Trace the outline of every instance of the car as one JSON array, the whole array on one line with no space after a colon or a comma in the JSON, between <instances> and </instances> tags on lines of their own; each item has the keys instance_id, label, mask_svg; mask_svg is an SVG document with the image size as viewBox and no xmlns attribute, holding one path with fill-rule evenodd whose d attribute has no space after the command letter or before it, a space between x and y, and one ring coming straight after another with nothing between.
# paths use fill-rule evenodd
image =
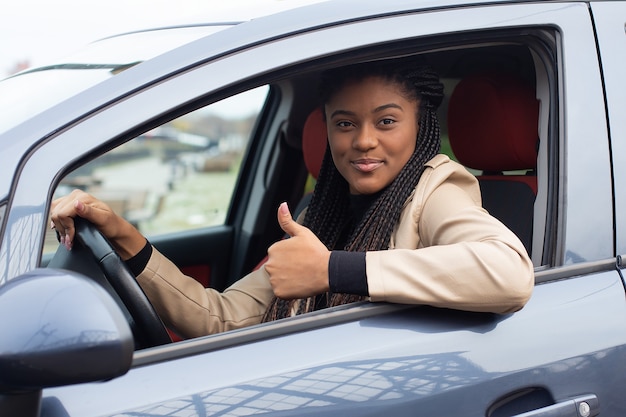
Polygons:
<instances>
[{"instance_id":1,"label":"car","mask_svg":"<svg viewBox=\"0 0 626 417\"><path fill-rule=\"evenodd\" d=\"M242 415L451 416L623 416L626 412L626 301L623 258L626 253L626 92L626 1L495 1L451 0L399 1L336 1L314 4L239 23L192 24L125 34L102 40L66 60L21 72L0 82L0 416L238 416ZM414 55L423 57L439 72L446 91L440 111L444 152L464 165L479 178L485 207L523 239L535 268L535 289L524 309L510 314L477 313L419 305L361 302L214 335L183 340L164 326L133 279L114 280L108 268L119 265L109 245L89 224L82 224L79 239L71 253L59 246L48 219L52 199L76 188L90 191L133 222L161 252L206 286L222 290L259 265L269 245L283 237L274 213L282 200L295 208L315 184L315 156L306 143L313 133L304 128L318 107L316 86L322 70L351 63Z\"/></svg>"}]
</instances>

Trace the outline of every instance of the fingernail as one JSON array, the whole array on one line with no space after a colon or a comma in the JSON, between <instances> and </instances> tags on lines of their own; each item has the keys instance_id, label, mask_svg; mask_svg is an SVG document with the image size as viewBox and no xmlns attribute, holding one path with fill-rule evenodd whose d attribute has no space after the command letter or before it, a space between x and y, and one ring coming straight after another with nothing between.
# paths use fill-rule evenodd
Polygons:
<instances>
[{"instance_id":1,"label":"fingernail","mask_svg":"<svg viewBox=\"0 0 626 417\"><path fill-rule=\"evenodd\" d=\"M286 202L282 202L284 203L281 203L279 208L281 213L281 214L286 215L290 214L289 213L288 207Z\"/></svg>"},{"instance_id":2,"label":"fingernail","mask_svg":"<svg viewBox=\"0 0 626 417\"><path fill-rule=\"evenodd\" d=\"M68 251L71 251L72 247L72 243L70 239L69 235L65 235L64 242L65 246Z\"/></svg>"},{"instance_id":3,"label":"fingernail","mask_svg":"<svg viewBox=\"0 0 626 417\"><path fill-rule=\"evenodd\" d=\"M75 200L74 205L74 206L77 211L83 211L84 207L84 206L82 202L78 200Z\"/></svg>"},{"instance_id":4,"label":"fingernail","mask_svg":"<svg viewBox=\"0 0 626 417\"><path fill-rule=\"evenodd\" d=\"M50 221L50 229L54 229L55 227L53 221Z\"/></svg>"}]
</instances>

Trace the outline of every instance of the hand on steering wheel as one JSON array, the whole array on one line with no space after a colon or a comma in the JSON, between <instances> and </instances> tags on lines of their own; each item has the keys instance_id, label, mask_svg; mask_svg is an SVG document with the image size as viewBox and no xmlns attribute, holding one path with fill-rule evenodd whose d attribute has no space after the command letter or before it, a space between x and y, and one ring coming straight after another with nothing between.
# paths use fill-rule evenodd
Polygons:
<instances>
[{"instance_id":1,"label":"hand on steering wheel","mask_svg":"<svg viewBox=\"0 0 626 417\"><path fill-rule=\"evenodd\" d=\"M171 339L165 327L145 294L137 282L134 276L125 263L115 251L110 243L91 222L79 217L74 217L75 232L73 249L69 250L61 245L47 267L61 268L72 270L82 273L97 281L100 272L117 295L115 299L121 302L130 315L130 324L135 340L136 349L171 343ZM93 263L81 258L90 255L97 265L100 271L94 270Z\"/></svg>"}]
</instances>

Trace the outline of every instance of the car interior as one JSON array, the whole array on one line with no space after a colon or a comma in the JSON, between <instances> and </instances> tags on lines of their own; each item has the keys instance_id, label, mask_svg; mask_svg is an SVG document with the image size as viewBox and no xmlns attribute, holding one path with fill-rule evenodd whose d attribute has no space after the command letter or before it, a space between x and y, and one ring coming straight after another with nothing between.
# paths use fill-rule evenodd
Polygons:
<instances>
[{"instance_id":1,"label":"car interior","mask_svg":"<svg viewBox=\"0 0 626 417\"><path fill-rule=\"evenodd\" d=\"M554 61L551 33L547 30L531 32L523 29L516 31L478 33L473 37L439 37L433 40L404 41L345 53L338 57L328 57L278 70L224 91L199 97L197 101L172 110L171 114L137 128L144 134L121 138L119 143L140 145L146 142L146 133L166 124L173 125L184 116L227 96L266 86L264 100L255 117L237 166L228 168L235 171L232 189L222 221L211 225L201 225L165 233L148 234L149 240L187 273L207 286L222 290L262 263L268 246L284 236L275 219L275 211L281 201L288 201L295 218L310 197L326 146L326 131L317 96L317 82L320 72L329 67L359 61L420 53L437 70L445 87L445 98L439 110L443 151L476 175L480 183L484 207L516 233L527 247L536 268L549 263L552 250L550 228L546 227L555 216L555 206L548 196L555 185L548 174L557 164L547 162L555 156L554 143L547 140L556 130L550 97L554 92ZM50 266L77 269L109 286L107 273L89 262L79 261L81 250L64 255L50 234L46 240L52 243L52 249L43 259ZM77 172L108 155L93 155L92 160L67 175L57 188L59 192L76 186ZM153 200L153 205L167 205L168 192ZM146 342L137 347L145 347L159 343ZM136 320L129 313L129 321ZM174 204L167 210L176 210Z\"/></svg>"}]
</instances>

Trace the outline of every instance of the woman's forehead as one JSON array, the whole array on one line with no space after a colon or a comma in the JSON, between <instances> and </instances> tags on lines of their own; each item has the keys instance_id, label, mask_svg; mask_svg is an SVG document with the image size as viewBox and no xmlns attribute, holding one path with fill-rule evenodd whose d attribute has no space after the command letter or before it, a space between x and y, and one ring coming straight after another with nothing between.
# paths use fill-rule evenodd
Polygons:
<instances>
[{"instance_id":1,"label":"woman's forehead","mask_svg":"<svg viewBox=\"0 0 626 417\"><path fill-rule=\"evenodd\" d=\"M374 108L391 103L401 104L404 108L408 102L417 105L417 100L408 95L401 84L397 82L381 76L369 76L367 77L351 80L345 83L335 91L326 104L326 109L347 106L370 106Z\"/></svg>"}]
</instances>

